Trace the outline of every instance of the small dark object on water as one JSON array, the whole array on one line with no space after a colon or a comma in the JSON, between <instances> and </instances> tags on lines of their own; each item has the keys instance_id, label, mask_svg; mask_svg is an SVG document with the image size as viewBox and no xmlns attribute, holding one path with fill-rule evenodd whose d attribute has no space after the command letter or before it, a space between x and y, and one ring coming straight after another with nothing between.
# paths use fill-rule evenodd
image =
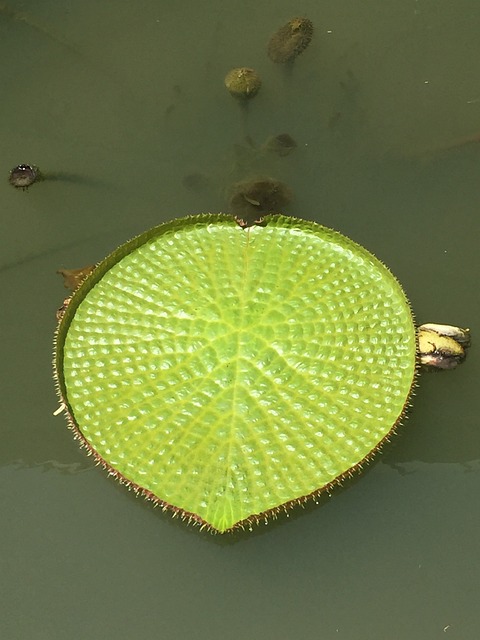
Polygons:
<instances>
[{"instance_id":1,"label":"small dark object on water","mask_svg":"<svg viewBox=\"0 0 480 640\"><path fill-rule=\"evenodd\" d=\"M269 178L237 183L232 186L232 194L230 198L230 207L238 224L243 227L261 224L263 221L262 215L269 213L280 213L291 202L293 195L290 189L282 182Z\"/></svg>"},{"instance_id":2,"label":"small dark object on water","mask_svg":"<svg viewBox=\"0 0 480 640\"><path fill-rule=\"evenodd\" d=\"M471 341L469 329L464 329L451 325L445 325L433 323L427 323L418 327L417 334L418 348L420 359L420 363L426 367L435 370L446 370L455 368L465 360L467 353Z\"/></svg>"},{"instance_id":3,"label":"small dark object on water","mask_svg":"<svg viewBox=\"0 0 480 640\"><path fill-rule=\"evenodd\" d=\"M35 165L21 164L11 170L8 179L10 184L16 188L26 190L34 183L42 179L39 169Z\"/></svg>"},{"instance_id":4,"label":"small dark object on water","mask_svg":"<svg viewBox=\"0 0 480 640\"><path fill-rule=\"evenodd\" d=\"M282 27L270 38L267 49L268 57L275 63L287 63L292 61L308 47L313 35L313 24L309 19L301 17L297 17L292 19Z\"/></svg>"},{"instance_id":5,"label":"small dark object on water","mask_svg":"<svg viewBox=\"0 0 480 640\"><path fill-rule=\"evenodd\" d=\"M18 189L26 190L34 183L42 181L59 181L63 182L83 185L94 186L102 184L94 178L86 177L72 173L62 171L52 172L43 172L35 165L22 164L13 168L9 173L8 180L11 185Z\"/></svg>"},{"instance_id":6,"label":"small dark object on water","mask_svg":"<svg viewBox=\"0 0 480 640\"><path fill-rule=\"evenodd\" d=\"M245 67L240 68L235 68L228 72L224 81L226 87L230 94L237 98L243 99L249 99L255 96L261 87L261 80L257 72L253 69Z\"/></svg>"},{"instance_id":7,"label":"small dark object on water","mask_svg":"<svg viewBox=\"0 0 480 640\"><path fill-rule=\"evenodd\" d=\"M263 148L267 151L274 153L281 157L285 157L291 153L297 148L297 144L293 138L288 133L280 134L279 135L268 138L264 144Z\"/></svg>"}]
</instances>

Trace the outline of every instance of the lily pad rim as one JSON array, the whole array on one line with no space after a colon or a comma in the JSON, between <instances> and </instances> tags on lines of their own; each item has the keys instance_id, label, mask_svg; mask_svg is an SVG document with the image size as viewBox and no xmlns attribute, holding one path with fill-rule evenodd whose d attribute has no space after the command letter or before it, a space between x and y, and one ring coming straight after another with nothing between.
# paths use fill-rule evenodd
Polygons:
<instances>
[{"instance_id":1,"label":"lily pad rim","mask_svg":"<svg viewBox=\"0 0 480 640\"><path fill-rule=\"evenodd\" d=\"M213 533L230 534L242 529L252 530L252 525L258 525L275 518L282 513L288 513L292 508L310 501L317 502L320 496L330 495L334 488L342 486L345 481L356 477L366 464L370 464L396 432L403 422L406 412L411 405L411 398L418 383L418 377L420 369L417 343L413 374L410 388L403 407L396 420L386 434L364 458L327 484L309 493L286 502L264 512L254 514L237 522L230 528L220 531L196 514L187 511L163 500L148 490L129 479L107 462L90 444L81 431L75 420L73 410L69 405L62 371L63 357L63 345L72 319L79 305L90 291L117 262L137 249L154 237L190 226L201 224L217 224L239 229L238 233L249 233L249 229L241 229L231 215L223 213L205 213L176 218L155 226L123 243L103 259L78 287L68 300L68 304L58 323L55 334L53 363L54 377L61 412L65 415L69 428L73 431L74 437L94 460L123 485L172 515ZM314 231L325 230L346 240L388 272L398 285L403 293L411 316L412 324L415 328L415 319L410 302L402 286L396 277L385 264L370 251L341 232L313 221L281 214L270 214L264 217L266 226L271 222L275 225Z\"/></svg>"}]
</instances>

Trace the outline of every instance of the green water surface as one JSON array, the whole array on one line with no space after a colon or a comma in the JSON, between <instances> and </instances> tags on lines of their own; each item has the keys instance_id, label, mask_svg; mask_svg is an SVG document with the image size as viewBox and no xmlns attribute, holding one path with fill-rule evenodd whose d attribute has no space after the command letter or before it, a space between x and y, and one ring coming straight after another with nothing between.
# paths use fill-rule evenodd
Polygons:
<instances>
[{"instance_id":1,"label":"green water surface","mask_svg":"<svg viewBox=\"0 0 480 640\"><path fill-rule=\"evenodd\" d=\"M416 640L478 639L480 443L477 351L475 344L465 365L456 371L422 376L407 424L379 461L363 477L318 506L297 511L251 533L214 537L171 519L114 483L79 450L61 416L52 416L58 404L50 374L55 313L67 292L55 270L94 263L133 235L175 216L227 209L229 184L260 175L285 181L295 194L288 212L338 229L376 254L402 282L419 321L455 322L479 335L480 144L464 142L480 134L480 6L477 0L438 0L244 1L168 2L164 0L97 2L13 0L0 4L0 134L1 144L0 325L2 333L1 481L0 637L9 640L157 639ZM315 25L314 40L289 71L272 63L266 56L267 39L289 18L307 15ZM225 90L222 78L236 65L256 68L264 84L245 112ZM22 193L7 184L8 171L18 163L36 163L46 172L64 172L70 179L43 182ZM244 140L249 135L256 145L279 133L288 133L298 142L295 152L285 158L256 154Z\"/></svg>"}]
</instances>

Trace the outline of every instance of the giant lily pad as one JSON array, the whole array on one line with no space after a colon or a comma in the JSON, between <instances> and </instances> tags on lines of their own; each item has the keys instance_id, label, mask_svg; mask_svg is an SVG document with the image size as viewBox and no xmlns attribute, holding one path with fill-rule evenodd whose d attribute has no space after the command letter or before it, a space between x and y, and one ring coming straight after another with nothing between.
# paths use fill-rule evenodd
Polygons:
<instances>
[{"instance_id":1,"label":"giant lily pad","mask_svg":"<svg viewBox=\"0 0 480 640\"><path fill-rule=\"evenodd\" d=\"M171 221L124 244L102 262L75 292L58 327L55 366L59 392L73 428L89 450L114 475L164 507L221 533L258 520L327 490L360 467L374 454L397 426L408 402L416 371L416 336L411 310L401 286L385 266L369 252L341 234L314 223L285 216L267 216L266 225L242 229L227 215L202 215Z\"/></svg>"}]
</instances>

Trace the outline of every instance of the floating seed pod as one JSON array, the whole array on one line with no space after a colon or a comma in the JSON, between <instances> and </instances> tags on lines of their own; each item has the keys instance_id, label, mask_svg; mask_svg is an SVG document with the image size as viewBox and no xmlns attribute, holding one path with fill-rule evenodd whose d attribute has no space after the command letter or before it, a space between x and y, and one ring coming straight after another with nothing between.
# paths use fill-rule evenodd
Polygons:
<instances>
[{"instance_id":1,"label":"floating seed pod","mask_svg":"<svg viewBox=\"0 0 480 640\"><path fill-rule=\"evenodd\" d=\"M297 148L297 144L295 140L287 133L276 135L268 138L266 142L262 145L262 149L269 152L274 153L279 156L282 157L288 156L291 153Z\"/></svg>"},{"instance_id":2,"label":"floating seed pod","mask_svg":"<svg viewBox=\"0 0 480 640\"><path fill-rule=\"evenodd\" d=\"M38 168L35 165L21 164L15 167L10 171L8 179L9 183L16 188L26 190L33 184L38 181L43 179L43 178Z\"/></svg>"},{"instance_id":3,"label":"floating seed pod","mask_svg":"<svg viewBox=\"0 0 480 640\"><path fill-rule=\"evenodd\" d=\"M250 68L242 67L240 68L235 68L228 72L224 82L227 89L234 97L241 99L249 99L256 95L261 86L261 80L257 72Z\"/></svg>"},{"instance_id":4,"label":"floating seed pod","mask_svg":"<svg viewBox=\"0 0 480 640\"><path fill-rule=\"evenodd\" d=\"M287 63L292 61L307 48L312 38L313 32L313 24L308 18L298 17L292 19L282 27L270 38L267 49L268 56L274 63Z\"/></svg>"}]
</instances>

